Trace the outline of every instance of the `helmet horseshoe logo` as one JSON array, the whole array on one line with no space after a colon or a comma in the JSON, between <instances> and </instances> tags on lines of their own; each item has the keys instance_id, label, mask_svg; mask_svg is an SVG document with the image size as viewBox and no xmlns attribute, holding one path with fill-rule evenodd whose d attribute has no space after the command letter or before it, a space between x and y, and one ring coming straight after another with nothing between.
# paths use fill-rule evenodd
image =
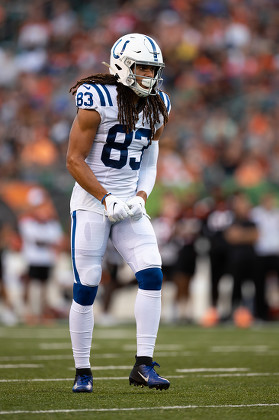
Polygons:
<instances>
[{"instance_id":1,"label":"helmet horseshoe logo","mask_svg":"<svg viewBox=\"0 0 279 420\"><path fill-rule=\"evenodd\" d=\"M124 44L120 53L121 54L120 55L117 54L115 54L115 49L117 46L122 40L122 37L115 45L113 49L113 57L116 59L118 59L120 56L121 55L122 55L127 45L130 41L131 40L127 40Z\"/></svg>"},{"instance_id":2,"label":"helmet horseshoe logo","mask_svg":"<svg viewBox=\"0 0 279 420\"><path fill-rule=\"evenodd\" d=\"M156 51L156 47L154 42L150 37L146 36L146 37L150 43L152 47L153 51L154 59L154 61L158 61L158 52Z\"/></svg>"}]
</instances>

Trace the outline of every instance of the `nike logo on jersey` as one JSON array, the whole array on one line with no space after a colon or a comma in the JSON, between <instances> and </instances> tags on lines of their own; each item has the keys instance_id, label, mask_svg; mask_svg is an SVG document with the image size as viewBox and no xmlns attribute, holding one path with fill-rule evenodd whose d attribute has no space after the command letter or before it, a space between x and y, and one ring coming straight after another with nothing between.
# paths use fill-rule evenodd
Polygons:
<instances>
[{"instance_id":1,"label":"nike logo on jersey","mask_svg":"<svg viewBox=\"0 0 279 420\"><path fill-rule=\"evenodd\" d=\"M149 374L147 377L143 375L139 372L138 373L147 383L149 379Z\"/></svg>"},{"instance_id":2,"label":"nike logo on jersey","mask_svg":"<svg viewBox=\"0 0 279 420\"><path fill-rule=\"evenodd\" d=\"M83 86L88 90L90 90L91 86L88 86L84 84Z\"/></svg>"}]
</instances>

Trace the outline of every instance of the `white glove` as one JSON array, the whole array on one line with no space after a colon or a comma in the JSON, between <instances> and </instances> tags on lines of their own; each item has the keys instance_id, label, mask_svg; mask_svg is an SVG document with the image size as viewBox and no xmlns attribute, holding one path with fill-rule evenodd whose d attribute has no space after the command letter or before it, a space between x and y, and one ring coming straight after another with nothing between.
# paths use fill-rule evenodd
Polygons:
<instances>
[{"instance_id":1,"label":"white glove","mask_svg":"<svg viewBox=\"0 0 279 420\"><path fill-rule=\"evenodd\" d=\"M111 222L118 222L126 218L131 215L128 205L123 201L115 196L110 194L105 199L106 208L105 213L108 217Z\"/></svg>"},{"instance_id":2,"label":"white glove","mask_svg":"<svg viewBox=\"0 0 279 420\"><path fill-rule=\"evenodd\" d=\"M143 198L139 196L134 196L126 202L130 210L130 215L132 219L136 221L140 219L146 212L145 207L145 202Z\"/></svg>"}]
</instances>

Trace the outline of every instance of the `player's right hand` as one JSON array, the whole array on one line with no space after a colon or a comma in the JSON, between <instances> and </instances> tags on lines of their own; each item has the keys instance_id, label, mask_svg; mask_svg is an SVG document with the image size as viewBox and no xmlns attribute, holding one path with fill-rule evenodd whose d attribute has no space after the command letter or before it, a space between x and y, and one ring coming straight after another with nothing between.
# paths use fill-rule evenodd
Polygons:
<instances>
[{"instance_id":1,"label":"player's right hand","mask_svg":"<svg viewBox=\"0 0 279 420\"><path fill-rule=\"evenodd\" d=\"M123 201L115 196L110 194L105 198L105 202L106 214L111 222L118 222L130 216L130 210L127 204Z\"/></svg>"}]
</instances>

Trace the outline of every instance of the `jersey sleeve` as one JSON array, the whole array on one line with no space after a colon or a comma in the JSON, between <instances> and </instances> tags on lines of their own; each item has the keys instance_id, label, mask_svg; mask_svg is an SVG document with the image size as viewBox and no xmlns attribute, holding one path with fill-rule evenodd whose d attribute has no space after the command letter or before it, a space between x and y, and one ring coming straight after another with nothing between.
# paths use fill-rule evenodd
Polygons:
<instances>
[{"instance_id":1,"label":"jersey sleeve","mask_svg":"<svg viewBox=\"0 0 279 420\"><path fill-rule=\"evenodd\" d=\"M100 85L94 84L82 84L78 89L76 93L75 100L77 108L89 110L93 110L97 111L100 115L103 120L105 113L105 107L104 96L101 89L102 89Z\"/></svg>"},{"instance_id":2,"label":"jersey sleeve","mask_svg":"<svg viewBox=\"0 0 279 420\"><path fill-rule=\"evenodd\" d=\"M171 104L169 96L164 92L160 91L159 90L159 95L163 101L166 107L168 114L170 114L171 108ZM156 132L163 124L163 117L161 114L160 118L160 122L156 124L155 129L156 127Z\"/></svg>"}]
</instances>

